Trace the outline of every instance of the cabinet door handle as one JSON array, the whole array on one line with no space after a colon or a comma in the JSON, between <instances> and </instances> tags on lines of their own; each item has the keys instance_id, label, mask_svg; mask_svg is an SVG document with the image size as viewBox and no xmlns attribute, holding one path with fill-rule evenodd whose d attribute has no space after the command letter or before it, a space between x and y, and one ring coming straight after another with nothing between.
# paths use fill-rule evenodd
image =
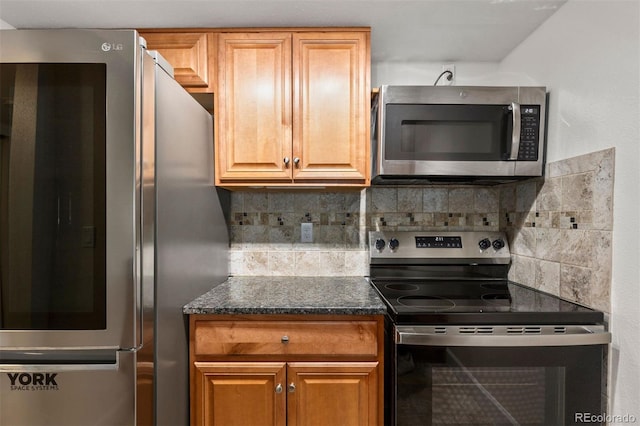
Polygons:
<instances>
[{"instance_id":1,"label":"cabinet door handle","mask_svg":"<svg viewBox=\"0 0 640 426\"><path fill-rule=\"evenodd\" d=\"M292 382L291 382L288 387L288 392L291 393L295 392L296 388L295 384Z\"/></svg>"},{"instance_id":2,"label":"cabinet door handle","mask_svg":"<svg viewBox=\"0 0 640 426\"><path fill-rule=\"evenodd\" d=\"M282 393L283 391L282 383L281 385L279 382L275 388L275 392L278 394Z\"/></svg>"},{"instance_id":3,"label":"cabinet door handle","mask_svg":"<svg viewBox=\"0 0 640 426\"><path fill-rule=\"evenodd\" d=\"M289 337L286 335L284 335L283 337L282 335L281 341L284 345L285 344L289 342Z\"/></svg>"},{"instance_id":4,"label":"cabinet door handle","mask_svg":"<svg viewBox=\"0 0 640 426\"><path fill-rule=\"evenodd\" d=\"M290 161L289 157L284 157L283 161L286 167L287 166L288 166L290 162Z\"/></svg>"},{"instance_id":5,"label":"cabinet door handle","mask_svg":"<svg viewBox=\"0 0 640 426\"><path fill-rule=\"evenodd\" d=\"M294 160L293 161L296 166L299 166L300 160L300 158L298 157L294 157Z\"/></svg>"}]
</instances>

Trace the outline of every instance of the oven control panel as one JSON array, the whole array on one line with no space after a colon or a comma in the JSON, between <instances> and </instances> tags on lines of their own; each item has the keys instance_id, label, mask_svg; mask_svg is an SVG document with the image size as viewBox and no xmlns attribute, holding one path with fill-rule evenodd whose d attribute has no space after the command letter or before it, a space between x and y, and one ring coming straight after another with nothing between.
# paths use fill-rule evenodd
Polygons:
<instances>
[{"instance_id":1,"label":"oven control panel","mask_svg":"<svg viewBox=\"0 0 640 426\"><path fill-rule=\"evenodd\" d=\"M378 264L388 263L393 264L407 263L416 264L420 263L471 264L485 263L494 264L506 264L510 262L510 253L507 239L505 234L501 232L468 231L450 232L423 231L419 232L409 231L370 231L369 236L369 249L371 263Z\"/></svg>"},{"instance_id":2,"label":"oven control panel","mask_svg":"<svg viewBox=\"0 0 640 426\"><path fill-rule=\"evenodd\" d=\"M416 248L462 248L462 238L459 236L440 236L437 235L433 236L415 236L415 242Z\"/></svg>"}]
</instances>

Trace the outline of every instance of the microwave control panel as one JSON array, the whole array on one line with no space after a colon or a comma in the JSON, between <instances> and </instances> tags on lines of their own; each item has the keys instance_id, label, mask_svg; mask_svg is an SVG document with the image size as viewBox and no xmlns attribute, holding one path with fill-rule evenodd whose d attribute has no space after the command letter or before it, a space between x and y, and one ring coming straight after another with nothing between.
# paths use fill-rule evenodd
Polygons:
<instances>
[{"instance_id":1,"label":"microwave control panel","mask_svg":"<svg viewBox=\"0 0 640 426\"><path fill-rule=\"evenodd\" d=\"M540 118L540 105L521 105L521 122L520 145L518 156L518 161L538 161Z\"/></svg>"}]
</instances>

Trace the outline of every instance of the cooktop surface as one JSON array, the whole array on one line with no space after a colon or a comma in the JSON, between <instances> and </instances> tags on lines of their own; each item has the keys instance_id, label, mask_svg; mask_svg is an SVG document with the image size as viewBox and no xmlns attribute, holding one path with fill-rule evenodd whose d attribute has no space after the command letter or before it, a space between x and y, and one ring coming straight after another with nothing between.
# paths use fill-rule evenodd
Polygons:
<instances>
[{"instance_id":1,"label":"cooktop surface","mask_svg":"<svg viewBox=\"0 0 640 426\"><path fill-rule=\"evenodd\" d=\"M371 283L381 296L388 308L389 317L396 323L439 323L532 324L590 324L602 322L604 318L602 313L546 293L505 280L441 280L372 278Z\"/></svg>"}]
</instances>

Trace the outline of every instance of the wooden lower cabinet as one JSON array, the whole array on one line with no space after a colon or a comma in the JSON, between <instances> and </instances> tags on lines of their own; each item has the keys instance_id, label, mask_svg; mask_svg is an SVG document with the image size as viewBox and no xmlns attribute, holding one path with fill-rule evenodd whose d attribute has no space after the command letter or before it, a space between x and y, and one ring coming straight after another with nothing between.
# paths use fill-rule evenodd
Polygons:
<instances>
[{"instance_id":1,"label":"wooden lower cabinet","mask_svg":"<svg viewBox=\"0 0 640 426\"><path fill-rule=\"evenodd\" d=\"M287 406L287 413L288 425L329 425L364 426L377 424L377 399L378 395L377 380L378 362L329 362L327 363L290 363L287 368L288 395Z\"/></svg>"},{"instance_id":2,"label":"wooden lower cabinet","mask_svg":"<svg viewBox=\"0 0 640 426\"><path fill-rule=\"evenodd\" d=\"M212 426L320 425L361 426L383 425L383 317L353 318L345 319L339 316L332 316L333 320L323 320L318 317L308 321L286 317L260 316L268 320L239 320L228 317L215 321L216 315L192 315L190 320L191 394L191 425ZM336 342L347 340L342 351ZM307 354L300 349L307 345ZM359 340L360 345L348 344Z\"/></svg>"},{"instance_id":3,"label":"wooden lower cabinet","mask_svg":"<svg viewBox=\"0 0 640 426\"><path fill-rule=\"evenodd\" d=\"M329 425L362 426L373 425L377 416L377 362L303 362L299 363L247 362L220 363L215 362L196 363L195 393L201 404L196 410L196 424L223 426L240 426Z\"/></svg>"},{"instance_id":4,"label":"wooden lower cabinet","mask_svg":"<svg viewBox=\"0 0 640 426\"><path fill-rule=\"evenodd\" d=\"M286 374L285 363L274 363L270 362L254 363L250 362L240 363L199 362L195 364L195 397L197 401L195 408L195 416L191 424L223 426L236 426L265 425L282 426L286 425L286 395L284 389L286 385Z\"/></svg>"}]
</instances>

